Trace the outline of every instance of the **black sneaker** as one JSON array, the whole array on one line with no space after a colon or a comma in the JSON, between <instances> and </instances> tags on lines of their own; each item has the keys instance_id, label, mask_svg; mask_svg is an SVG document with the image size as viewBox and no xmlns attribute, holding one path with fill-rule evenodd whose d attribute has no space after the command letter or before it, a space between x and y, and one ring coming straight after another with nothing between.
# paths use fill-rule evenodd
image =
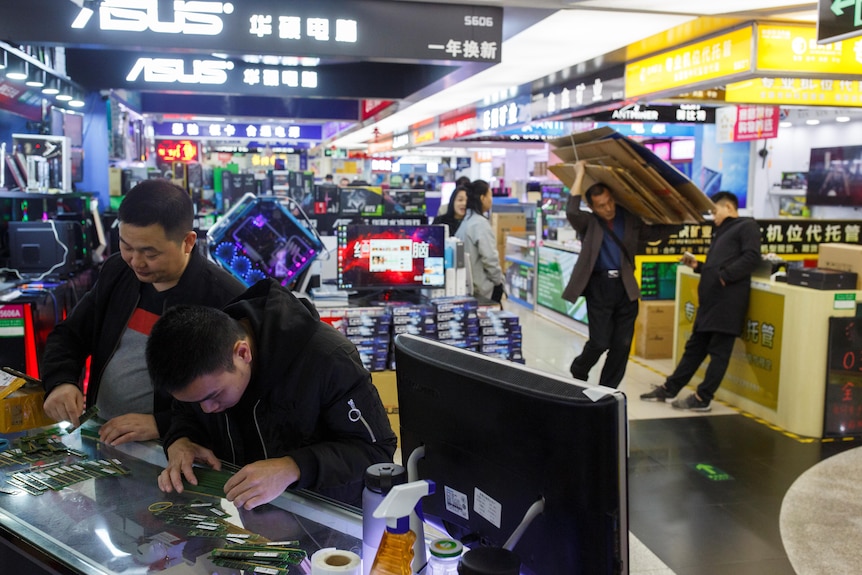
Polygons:
<instances>
[{"instance_id":1,"label":"black sneaker","mask_svg":"<svg viewBox=\"0 0 862 575\"><path fill-rule=\"evenodd\" d=\"M684 398L679 399L672 402L672 406L677 409L688 410L698 412L708 412L712 410L709 402L701 401L694 393Z\"/></svg>"},{"instance_id":2,"label":"black sneaker","mask_svg":"<svg viewBox=\"0 0 862 575\"><path fill-rule=\"evenodd\" d=\"M673 399L674 395L670 394L662 384L658 386L653 386L652 391L644 394L640 395L640 399L644 401L664 402L669 399Z\"/></svg>"}]
</instances>

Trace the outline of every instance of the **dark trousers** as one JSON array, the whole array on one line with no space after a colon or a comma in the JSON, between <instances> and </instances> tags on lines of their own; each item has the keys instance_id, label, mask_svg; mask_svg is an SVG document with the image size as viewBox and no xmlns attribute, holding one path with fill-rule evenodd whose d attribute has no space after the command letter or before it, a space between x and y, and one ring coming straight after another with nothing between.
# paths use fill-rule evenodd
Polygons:
<instances>
[{"instance_id":1,"label":"dark trousers","mask_svg":"<svg viewBox=\"0 0 862 575\"><path fill-rule=\"evenodd\" d=\"M622 281L618 278L609 278L598 275L592 275L584 294L586 301L589 326L589 339L586 343L581 354L572 362L571 371L576 378L586 380L590 370L607 349L608 353L599 381L600 385L614 388L618 387L624 376L631 347L635 322L638 312L638 301L629 299Z\"/></svg>"},{"instance_id":2,"label":"dark trousers","mask_svg":"<svg viewBox=\"0 0 862 575\"><path fill-rule=\"evenodd\" d=\"M682 358L671 376L667 378L664 386L672 395L676 395L682 388L686 386L708 354L711 360L706 370L704 379L697 389L697 394L704 402L710 402L720 385L728 366L736 336L722 333L703 331L696 331L691 334L686 344Z\"/></svg>"}]
</instances>

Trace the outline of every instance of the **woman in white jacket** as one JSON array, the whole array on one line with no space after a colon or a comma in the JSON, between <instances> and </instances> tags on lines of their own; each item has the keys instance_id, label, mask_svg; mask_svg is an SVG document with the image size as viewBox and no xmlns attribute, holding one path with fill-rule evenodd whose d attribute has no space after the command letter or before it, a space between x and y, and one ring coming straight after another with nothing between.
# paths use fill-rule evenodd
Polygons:
<instances>
[{"instance_id":1,"label":"woman in white jacket","mask_svg":"<svg viewBox=\"0 0 862 575\"><path fill-rule=\"evenodd\" d=\"M493 229L484 214L491 209L493 198L489 184L483 180L476 180L467 187L467 213L457 231L455 236L464 243L471 269L474 296L480 296L500 302L503 294L503 277Z\"/></svg>"}]
</instances>

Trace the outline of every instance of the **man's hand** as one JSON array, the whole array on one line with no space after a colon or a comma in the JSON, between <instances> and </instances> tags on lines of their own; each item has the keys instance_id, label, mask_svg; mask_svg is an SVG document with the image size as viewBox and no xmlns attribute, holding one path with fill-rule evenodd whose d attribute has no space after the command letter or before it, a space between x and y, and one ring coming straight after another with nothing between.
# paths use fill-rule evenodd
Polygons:
<instances>
[{"instance_id":1,"label":"man's hand","mask_svg":"<svg viewBox=\"0 0 862 575\"><path fill-rule=\"evenodd\" d=\"M227 499L235 504L237 508L243 508L249 510L269 502L285 491L287 487L299 479L300 471L294 459L290 457L278 458L258 461L245 466L226 482L225 489Z\"/></svg>"},{"instance_id":2,"label":"man's hand","mask_svg":"<svg viewBox=\"0 0 862 575\"><path fill-rule=\"evenodd\" d=\"M101 441L110 445L118 445L129 442L144 441L158 439L159 435L154 415L131 413L112 418L102 425L99 431Z\"/></svg>"},{"instance_id":3,"label":"man's hand","mask_svg":"<svg viewBox=\"0 0 862 575\"><path fill-rule=\"evenodd\" d=\"M176 490L178 494L183 492L183 477L193 485L197 485L198 481L193 472L193 464L197 462L206 463L216 470L220 470L221 463L211 450L192 442L187 438L181 438L170 445L167 450L168 460L168 465L158 477L158 486L163 492L170 493Z\"/></svg>"},{"instance_id":4,"label":"man's hand","mask_svg":"<svg viewBox=\"0 0 862 575\"><path fill-rule=\"evenodd\" d=\"M46 398L43 405L44 410L47 416L57 421L67 421L71 423L76 427L80 424L80 416L84 410L84 397L80 389L75 384L69 383L65 383L58 386L51 391Z\"/></svg>"},{"instance_id":5,"label":"man's hand","mask_svg":"<svg viewBox=\"0 0 862 575\"><path fill-rule=\"evenodd\" d=\"M684 252L683 258L680 261L680 263L689 267L696 270L697 264L697 260L694 255L689 252Z\"/></svg>"}]
</instances>

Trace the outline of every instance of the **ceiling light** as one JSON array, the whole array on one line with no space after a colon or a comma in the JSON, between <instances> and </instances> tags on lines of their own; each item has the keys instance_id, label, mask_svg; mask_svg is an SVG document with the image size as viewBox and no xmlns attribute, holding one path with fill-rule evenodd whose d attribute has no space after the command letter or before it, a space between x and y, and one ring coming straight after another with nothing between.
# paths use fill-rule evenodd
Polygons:
<instances>
[{"instance_id":1,"label":"ceiling light","mask_svg":"<svg viewBox=\"0 0 862 575\"><path fill-rule=\"evenodd\" d=\"M788 121L781 121L783 122L779 122L779 127L782 128L788 128L793 126L792 122Z\"/></svg>"},{"instance_id":2,"label":"ceiling light","mask_svg":"<svg viewBox=\"0 0 862 575\"><path fill-rule=\"evenodd\" d=\"M6 77L13 80L26 80L28 74L26 62L17 58L9 58L6 70Z\"/></svg>"},{"instance_id":3,"label":"ceiling light","mask_svg":"<svg viewBox=\"0 0 862 575\"><path fill-rule=\"evenodd\" d=\"M63 102L68 102L73 99L73 95L74 90L72 86L62 83L60 85L60 93L56 96L56 100Z\"/></svg>"},{"instance_id":4,"label":"ceiling light","mask_svg":"<svg viewBox=\"0 0 862 575\"><path fill-rule=\"evenodd\" d=\"M806 120L806 122L807 125L816 125L820 124L820 120L816 119L810 119Z\"/></svg>"},{"instance_id":5,"label":"ceiling light","mask_svg":"<svg viewBox=\"0 0 862 575\"><path fill-rule=\"evenodd\" d=\"M80 92L76 91L73 94L73 98L69 102L69 106L76 108L81 108L85 106L85 102Z\"/></svg>"},{"instance_id":6,"label":"ceiling light","mask_svg":"<svg viewBox=\"0 0 862 575\"><path fill-rule=\"evenodd\" d=\"M25 82L26 85L32 87L37 88L42 88L45 84L45 79L46 75L44 70L33 68L29 70L28 76Z\"/></svg>"},{"instance_id":7,"label":"ceiling light","mask_svg":"<svg viewBox=\"0 0 862 575\"><path fill-rule=\"evenodd\" d=\"M845 123L845 122L849 122L851 118L848 116L837 116L835 119L836 122Z\"/></svg>"},{"instance_id":8,"label":"ceiling light","mask_svg":"<svg viewBox=\"0 0 862 575\"><path fill-rule=\"evenodd\" d=\"M50 77L45 85L42 89L42 93L48 95L56 95L60 93L60 80L54 77Z\"/></svg>"}]
</instances>

